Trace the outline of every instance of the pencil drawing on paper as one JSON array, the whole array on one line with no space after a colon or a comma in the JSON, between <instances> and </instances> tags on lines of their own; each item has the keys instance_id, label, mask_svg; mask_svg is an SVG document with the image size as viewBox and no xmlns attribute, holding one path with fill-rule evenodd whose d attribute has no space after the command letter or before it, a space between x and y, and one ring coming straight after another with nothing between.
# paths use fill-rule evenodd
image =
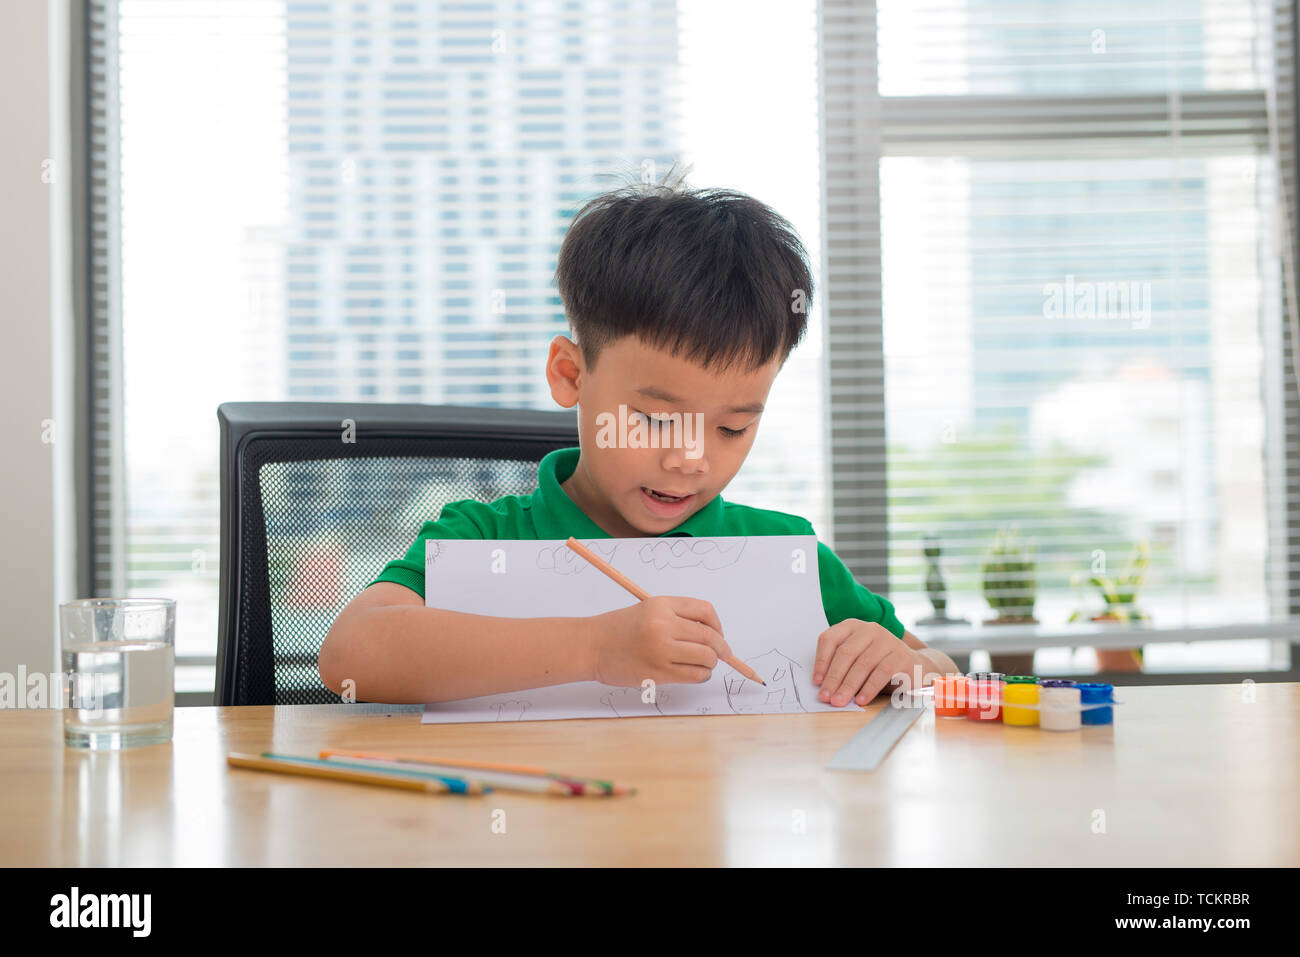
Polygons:
<instances>
[{"instance_id":1,"label":"pencil drawing on paper","mask_svg":"<svg viewBox=\"0 0 1300 957\"><path fill-rule=\"evenodd\" d=\"M643 689L634 687L612 688L600 698L600 702L608 707L616 717L629 717L663 715L661 705L667 702L670 697L669 693L656 688L653 700L649 703L643 700Z\"/></svg>"},{"instance_id":2,"label":"pencil drawing on paper","mask_svg":"<svg viewBox=\"0 0 1300 957\"><path fill-rule=\"evenodd\" d=\"M729 674L723 678L728 704L734 713L793 713L806 711L799 696L798 677L800 666L778 650L774 649L762 655L746 659L746 663L766 682L766 687L750 680L739 674Z\"/></svg>"},{"instance_id":3,"label":"pencil drawing on paper","mask_svg":"<svg viewBox=\"0 0 1300 957\"><path fill-rule=\"evenodd\" d=\"M713 570L734 564L742 555L747 540L742 537L725 543L705 538L684 538L664 539L641 546L638 556L642 564L651 565L658 570L665 567L682 568L702 567L707 570Z\"/></svg>"},{"instance_id":4,"label":"pencil drawing on paper","mask_svg":"<svg viewBox=\"0 0 1300 957\"><path fill-rule=\"evenodd\" d=\"M489 709L496 713L496 721L522 721L526 711L532 706L529 701L521 699L513 699L491 705Z\"/></svg>"},{"instance_id":5,"label":"pencil drawing on paper","mask_svg":"<svg viewBox=\"0 0 1300 957\"><path fill-rule=\"evenodd\" d=\"M562 575L577 574L590 567L590 563L563 543L557 546L543 547L537 552L536 563L538 568L549 570ZM617 545L592 542L581 543L608 563L612 561Z\"/></svg>"},{"instance_id":6,"label":"pencil drawing on paper","mask_svg":"<svg viewBox=\"0 0 1300 957\"><path fill-rule=\"evenodd\" d=\"M750 536L601 538L597 537L580 541L648 595L689 596L708 601L718 612L736 660L754 669L757 677L747 680L733 667L718 661L705 682L667 682L657 686L654 699L640 686L626 688L589 680L526 687L454 701L429 703L422 718L423 723L489 722L534 722L567 718L600 719L631 717L793 714L828 711L812 681L814 636L827 627L817 575L790 575L791 547L809 548L816 536ZM539 540L429 540L425 603L458 613L520 618L555 615L593 618L634 601L616 579L609 578L559 538Z\"/></svg>"}]
</instances>

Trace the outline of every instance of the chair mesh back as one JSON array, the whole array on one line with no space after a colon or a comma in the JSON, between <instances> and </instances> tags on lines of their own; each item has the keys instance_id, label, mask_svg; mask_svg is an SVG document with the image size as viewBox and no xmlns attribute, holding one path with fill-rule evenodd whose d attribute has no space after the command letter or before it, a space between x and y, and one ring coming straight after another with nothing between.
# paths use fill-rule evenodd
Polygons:
<instances>
[{"instance_id":1,"label":"chair mesh back","mask_svg":"<svg viewBox=\"0 0 1300 957\"><path fill-rule=\"evenodd\" d=\"M445 502L469 498L488 502L505 495L530 493L537 487L538 461L548 450L576 442L380 438L344 445L337 436L305 439L259 438L246 445L240 466L240 590L234 704L302 704L336 702L340 699L320 681L316 659L325 635L344 606L376 576L388 561L405 555L425 521L437 519Z\"/></svg>"}]
</instances>

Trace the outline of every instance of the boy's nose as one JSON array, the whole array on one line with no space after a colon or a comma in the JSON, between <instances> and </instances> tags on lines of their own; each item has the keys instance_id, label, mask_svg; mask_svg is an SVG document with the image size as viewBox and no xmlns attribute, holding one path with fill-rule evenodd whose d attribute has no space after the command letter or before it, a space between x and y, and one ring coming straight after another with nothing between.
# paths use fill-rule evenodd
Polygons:
<instances>
[{"instance_id":1,"label":"boy's nose","mask_svg":"<svg viewBox=\"0 0 1300 957\"><path fill-rule=\"evenodd\" d=\"M709 470L708 459L701 445L698 456L687 455L688 450L678 448L666 450L664 456L663 465L665 469L679 471L683 474L707 474Z\"/></svg>"}]
</instances>

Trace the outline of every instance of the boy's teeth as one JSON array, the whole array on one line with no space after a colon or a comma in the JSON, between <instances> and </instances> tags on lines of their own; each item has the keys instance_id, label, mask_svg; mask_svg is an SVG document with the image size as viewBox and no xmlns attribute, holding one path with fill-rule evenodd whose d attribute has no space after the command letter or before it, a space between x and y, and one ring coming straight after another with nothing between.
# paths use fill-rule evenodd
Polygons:
<instances>
[{"instance_id":1,"label":"boy's teeth","mask_svg":"<svg viewBox=\"0 0 1300 957\"><path fill-rule=\"evenodd\" d=\"M647 489L651 496L662 501L669 502L680 501L683 496L668 496L652 489Z\"/></svg>"}]
</instances>

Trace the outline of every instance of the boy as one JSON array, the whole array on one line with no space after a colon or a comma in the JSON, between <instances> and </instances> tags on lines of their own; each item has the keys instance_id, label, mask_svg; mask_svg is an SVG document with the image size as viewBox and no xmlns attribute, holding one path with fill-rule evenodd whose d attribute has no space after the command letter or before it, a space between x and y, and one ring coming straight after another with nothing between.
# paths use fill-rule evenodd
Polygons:
<instances>
[{"instance_id":1,"label":"boy","mask_svg":"<svg viewBox=\"0 0 1300 957\"><path fill-rule=\"evenodd\" d=\"M647 677L659 684L706 682L721 656L730 656L722 623L707 600L661 595L593 618L499 618L424 607L424 544L427 538L537 539L814 534L811 524L799 516L727 503L720 497L751 449L771 384L804 331L812 281L804 247L788 222L752 197L729 191L635 186L597 196L579 212L563 240L555 277L574 338L558 335L551 344L544 372L559 406L578 409L580 447L553 451L540 462L538 491L482 503L466 500L446 504L437 522L426 522L405 558L394 561L340 613L321 648L318 664L323 683L339 694L347 686L360 701L429 703L585 680L638 688ZM912 683L958 670L950 659L906 632L888 601L863 588L828 547L818 543L819 579L829 627L817 639L813 679L823 702L864 704L903 675Z\"/></svg>"}]
</instances>

